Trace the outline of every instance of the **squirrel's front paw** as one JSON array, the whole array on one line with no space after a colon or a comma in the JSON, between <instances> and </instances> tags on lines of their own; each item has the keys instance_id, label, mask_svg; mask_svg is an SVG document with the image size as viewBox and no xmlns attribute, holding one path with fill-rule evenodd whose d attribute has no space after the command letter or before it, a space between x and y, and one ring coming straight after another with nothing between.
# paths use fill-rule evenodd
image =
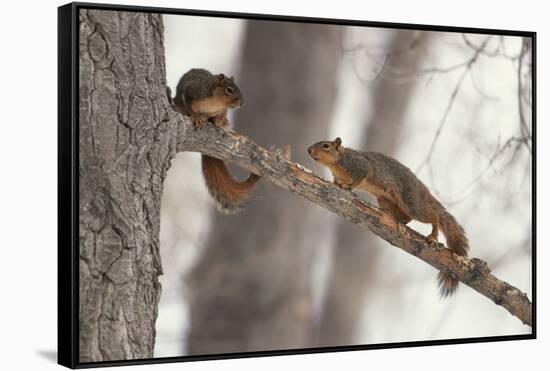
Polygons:
<instances>
[{"instance_id":1,"label":"squirrel's front paw","mask_svg":"<svg viewBox=\"0 0 550 371\"><path fill-rule=\"evenodd\" d=\"M381 224L392 230L399 230L400 223L398 223L396 219L390 214L386 212L382 212L380 217L379 219Z\"/></svg>"},{"instance_id":2,"label":"squirrel's front paw","mask_svg":"<svg viewBox=\"0 0 550 371\"><path fill-rule=\"evenodd\" d=\"M229 122L226 116L218 116L213 119L213 123L218 127L227 126Z\"/></svg>"},{"instance_id":3,"label":"squirrel's front paw","mask_svg":"<svg viewBox=\"0 0 550 371\"><path fill-rule=\"evenodd\" d=\"M338 182L334 182L335 185L342 189L346 190L350 190L352 189L351 185L347 184L340 183Z\"/></svg>"},{"instance_id":4,"label":"squirrel's front paw","mask_svg":"<svg viewBox=\"0 0 550 371\"><path fill-rule=\"evenodd\" d=\"M195 127L199 128L199 129L203 127L206 123L208 121L207 118L201 115L195 115L194 113L191 117L191 119Z\"/></svg>"},{"instance_id":5,"label":"squirrel's front paw","mask_svg":"<svg viewBox=\"0 0 550 371\"><path fill-rule=\"evenodd\" d=\"M409 233L407 227L403 224L398 222L398 229L400 233L404 235L409 236Z\"/></svg>"}]
</instances>

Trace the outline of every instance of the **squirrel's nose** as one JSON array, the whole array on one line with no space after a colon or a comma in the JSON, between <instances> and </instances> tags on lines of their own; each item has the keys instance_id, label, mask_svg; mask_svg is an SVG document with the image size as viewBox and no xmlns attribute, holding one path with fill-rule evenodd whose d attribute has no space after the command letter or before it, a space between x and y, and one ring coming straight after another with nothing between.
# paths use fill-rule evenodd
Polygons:
<instances>
[{"instance_id":1,"label":"squirrel's nose","mask_svg":"<svg viewBox=\"0 0 550 371\"><path fill-rule=\"evenodd\" d=\"M312 154L313 148L311 147L310 146L307 150L310 155Z\"/></svg>"}]
</instances>

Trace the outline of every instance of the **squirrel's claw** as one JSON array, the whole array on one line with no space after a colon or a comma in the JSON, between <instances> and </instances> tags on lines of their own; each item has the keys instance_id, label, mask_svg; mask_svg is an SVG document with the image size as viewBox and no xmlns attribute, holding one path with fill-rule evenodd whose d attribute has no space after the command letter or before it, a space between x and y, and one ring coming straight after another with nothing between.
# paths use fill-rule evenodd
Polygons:
<instances>
[{"instance_id":1,"label":"squirrel's claw","mask_svg":"<svg viewBox=\"0 0 550 371\"><path fill-rule=\"evenodd\" d=\"M206 123L207 122L207 118L202 115L192 113L191 115L191 119L195 127L199 128L199 129L203 127Z\"/></svg>"},{"instance_id":2,"label":"squirrel's claw","mask_svg":"<svg viewBox=\"0 0 550 371\"><path fill-rule=\"evenodd\" d=\"M402 234L408 236L408 230L405 225L401 223L397 223L398 227L398 231Z\"/></svg>"},{"instance_id":3,"label":"squirrel's claw","mask_svg":"<svg viewBox=\"0 0 550 371\"><path fill-rule=\"evenodd\" d=\"M426 237L427 242L432 248L436 248L438 245L438 241L437 237L431 234Z\"/></svg>"},{"instance_id":4,"label":"squirrel's claw","mask_svg":"<svg viewBox=\"0 0 550 371\"><path fill-rule=\"evenodd\" d=\"M385 211L382 211L379 220L383 225L392 230L397 230L401 232L400 229L400 223L398 223L396 219L389 213Z\"/></svg>"},{"instance_id":5,"label":"squirrel's claw","mask_svg":"<svg viewBox=\"0 0 550 371\"><path fill-rule=\"evenodd\" d=\"M332 183L334 184L340 188L346 190L350 191L352 190L352 186L351 185L338 182L337 183L336 181Z\"/></svg>"},{"instance_id":6,"label":"squirrel's claw","mask_svg":"<svg viewBox=\"0 0 550 371\"><path fill-rule=\"evenodd\" d=\"M216 116L213 120L214 124L219 127L226 126L229 122L226 115L219 115L221 116Z\"/></svg>"},{"instance_id":7,"label":"squirrel's claw","mask_svg":"<svg viewBox=\"0 0 550 371\"><path fill-rule=\"evenodd\" d=\"M397 220L392 214L387 211L383 210L381 215L380 219L379 219L381 223L390 229L395 230L397 230L400 234L405 236L409 236L409 233L407 227L402 223Z\"/></svg>"}]
</instances>

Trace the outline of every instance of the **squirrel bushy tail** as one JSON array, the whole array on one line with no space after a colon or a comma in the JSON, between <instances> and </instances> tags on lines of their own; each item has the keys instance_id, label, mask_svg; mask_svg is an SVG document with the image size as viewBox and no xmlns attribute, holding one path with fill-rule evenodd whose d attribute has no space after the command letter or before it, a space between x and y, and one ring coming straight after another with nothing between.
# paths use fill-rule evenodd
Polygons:
<instances>
[{"instance_id":1,"label":"squirrel bushy tail","mask_svg":"<svg viewBox=\"0 0 550 371\"><path fill-rule=\"evenodd\" d=\"M459 256L466 256L469 247L467 238L464 229L458 223L454 217L444 209L439 216L439 224L444 235L445 235L449 249ZM441 297L446 297L452 295L456 290L458 286L458 280L450 274L440 271L437 277L440 289L440 293Z\"/></svg>"},{"instance_id":2,"label":"squirrel bushy tail","mask_svg":"<svg viewBox=\"0 0 550 371\"><path fill-rule=\"evenodd\" d=\"M234 213L241 210L240 205L250 199L256 187L256 184L260 178L258 175L251 173L247 180L240 182L233 179L224 161L210 156L202 155L202 169L204 178L209 192L216 202L219 211L226 214Z\"/></svg>"}]
</instances>

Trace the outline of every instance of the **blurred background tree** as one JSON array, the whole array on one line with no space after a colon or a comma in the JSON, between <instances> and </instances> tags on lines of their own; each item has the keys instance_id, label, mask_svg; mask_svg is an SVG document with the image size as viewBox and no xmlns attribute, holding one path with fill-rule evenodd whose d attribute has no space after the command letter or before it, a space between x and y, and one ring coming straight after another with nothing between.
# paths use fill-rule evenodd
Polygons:
<instances>
[{"instance_id":1,"label":"blurred background tree","mask_svg":"<svg viewBox=\"0 0 550 371\"><path fill-rule=\"evenodd\" d=\"M320 207L264 181L256 200L248 204L242 213L232 216L213 214L213 219L205 251L190 276L191 302L191 325L188 337L188 350L190 354L234 352L311 347L311 332L313 320L312 275L316 246L322 244L327 235L317 232L325 222L327 212L318 212ZM274 145L280 148L289 145L294 149L293 160L305 164L307 155L302 143L311 143L327 136L336 94L337 67L340 56L339 29L333 26L313 26L307 24L254 21L247 24L244 39L242 61L237 81L244 95L246 109L237 111L234 119L235 129L267 147Z\"/></svg>"},{"instance_id":2,"label":"blurred background tree","mask_svg":"<svg viewBox=\"0 0 550 371\"><path fill-rule=\"evenodd\" d=\"M384 244L381 239L359 227L343 220L337 220L333 248L333 268L328 280L326 297L322 309L317 338L318 346L334 346L358 343L357 332L364 307L367 303L369 286L379 284L378 277L383 273L378 264L379 253ZM396 82L393 76L397 73L413 73L420 68L421 60L425 57L431 33L396 30L391 33L381 68L372 87L369 83L368 88L374 89L373 109L364 120L366 125L361 136L359 148L366 148L370 151L378 151L394 157L403 140L401 127L405 124L407 110L417 79ZM369 201L377 203L372 196Z\"/></svg>"}]
</instances>

